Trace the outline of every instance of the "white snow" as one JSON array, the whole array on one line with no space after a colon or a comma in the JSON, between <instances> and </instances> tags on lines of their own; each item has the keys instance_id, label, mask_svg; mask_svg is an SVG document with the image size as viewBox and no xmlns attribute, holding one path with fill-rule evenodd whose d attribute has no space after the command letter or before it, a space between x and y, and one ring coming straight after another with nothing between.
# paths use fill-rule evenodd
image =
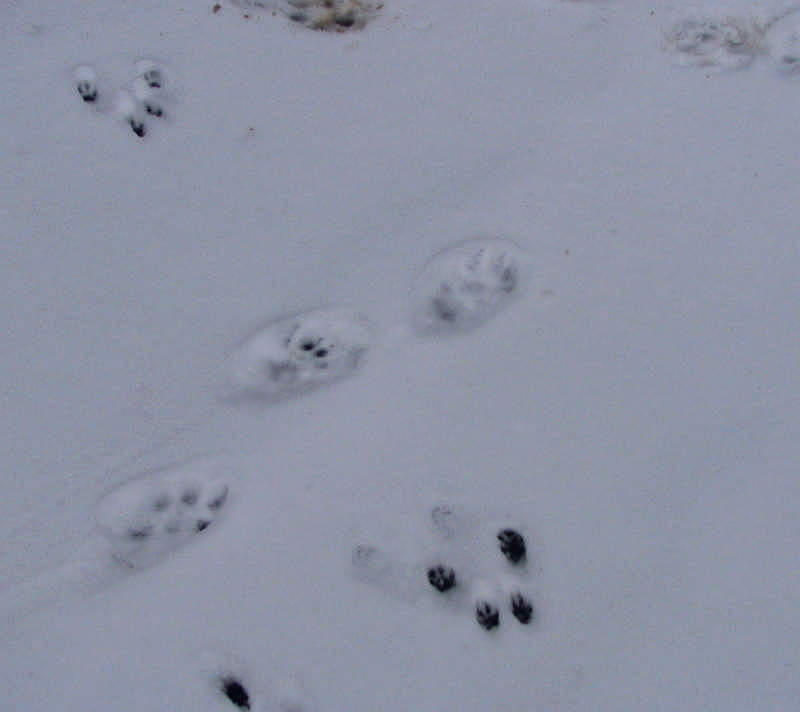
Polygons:
<instances>
[{"instance_id":1,"label":"white snow","mask_svg":"<svg viewBox=\"0 0 800 712\"><path fill-rule=\"evenodd\" d=\"M0 505L0 709L48 711L236 710L222 683L236 679L258 711L791 710L800 708L800 586L798 309L798 34L800 2L747 1L515 0L505 3L390 1L353 25L313 32L283 3L78 1L0 3L3 114L0 135L0 276L4 341L0 412L4 440ZM281 339L287 316L312 315L315 338L357 344L358 359L332 360L333 379ZM477 236L525 257L523 288L507 299L490 260L448 260ZM218 520L189 536L194 513L220 474L201 471L196 505L178 503L196 463L221 463L228 494ZM459 307L474 310L463 329L420 329L415 317L443 282L455 280ZM305 374L298 386L276 388L254 365L279 353ZM505 526L523 533L529 553L521 569L502 557L495 534ZM425 576L435 562L452 565L462 585L440 594ZM171 541L153 496L167 490L183 535ZM473 605L481 596L497 602L500 625L490 632L477 625ZM510 614L510 595L518 589L531 599L535 620L523 626ZM165 539L124 540L132 520L143 517ZM256 408L220 395L230 384L257 393ZM96 101L82 101L83 80L98 88ZM158 98L165 115L148 113L144 102ZM160 70L163 87L151 87L146 72ZM436 506L453 507L456 518L432 514Z\"/></svg>"}]
</instances>

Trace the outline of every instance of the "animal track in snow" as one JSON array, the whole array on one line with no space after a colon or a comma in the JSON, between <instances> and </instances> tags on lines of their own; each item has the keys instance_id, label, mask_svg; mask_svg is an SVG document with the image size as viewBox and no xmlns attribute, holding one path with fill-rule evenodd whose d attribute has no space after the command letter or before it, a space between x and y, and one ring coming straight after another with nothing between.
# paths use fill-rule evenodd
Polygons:
<instances>
[{"instance_id":1,"label":"animal track in snow","mask_svg":"<svg viewBox=\"0 0 800 712\"><path fill-rule=\"evenodd\" d=\"M465 241L443 250L433 257L424 269L418 280L414 297L412 321L419 333L445 333L470 330L485 323L523 290L530 268L529 256L520 247L510 240L498 238L480 238Z\"/></svg>"},{"instance_id":2,"label":"animal track in snow","mask_svg":"<svg viewBox=\"0 0 800 712\"><path fill-rule=\"evenodd\" d=\"M99 90L97 84L97 77L94 68L90 65L81 65L75 69L73 76L76 86L79 95L84 102L90 103L94 103L98 100Z\"/></svg>"},{"instance_id":3,"label":"animal track in snow","mask_svg":"<svg viewBox=\"0 0 800 712\"><path fill-rule=\"evenodd\" d=\"M292 671L287 671L281 676L266 675L230 655L225 655L223 660L217 654L201 653L202 674L208 682L210 692L215 701L214 708L220 710L227 709L231 712L238 710L250 710L254 712L315 712L318 708L313 694L309 691L305 682Z\"/></svg>"},{"instance_id":4,"label":"animal track in snow","mask_svg":"<svg viewBox=\"0 0 800 712\"><path fill-rule=\"evenodd\" d=\"M759 38L755 28L745 21L737 18L715 19L690 17L677 22L667 33L665 40L665 48L674 55L679 63L727 69L735 69L744 67L750 64L759 50Z\"/></svg>"},{"instance_id":5,"label":"animal track in snow","mask_svg":"<svg viewBox=\"0 0 800 712\"><path fill-rule=\"evenodd\" d=\"M377 12L382 7L382 3L372 3L359 0L288 0L282 7L283 11L293 22L301 24L311 29L341 32L349 30L362 29Z\"/></svg>"},{"instance_id":6,"label":"animal track in snow","mask_svg":"<svg viewBox=\"0 0 800 712\"><path fill-rule=\"evenodd\" d=\"M112 113L118 116L131 130L137 137L144 138L148 133L150 119L164 119L167 115L167 105L173 101L173 95L169 92L163 67L153 60L143 59L136 62L134 66L136 75L132 81L126 82L113 91L99 81L97 71L92 64L82 64L73 71L73 79L78 94L84 102L92 105L101 113Z\"/></svg>"},{"instance_id":7,"label":"animal track in snow","mask_svg":"<svg viewBox=\"0 0 800 712\"><path fill-rule=\"evenodd\" d=\"M229 486L218 465L207 462L190 462L185 464L149 473L122 485L101 500L97 506L96 518L99 530L110 544L113 557L131 567L137 568L157 562L168 552L213 525L223 512L229 493Z\"/></svg>"},{"instance_id":8,"label":"animal track in snow","mask_svg":"<svg viewBox=\"0 0 800 712\"><path fill-rule=\"evenodd\" d=\"M232 357L227 391L223 395L233 398L253 398L267 400L276 400L293 395L342 379L354 373L371 343L371 328L367 320L358 313L342 309L321 309L301 313L272 322L245 341Z\"/></svg>"},{"instance_id":9,"label":"animal track in snow","mask_svg":"<svg viewBox=\"0 0 800 712\"><path fill-rule=\"evenodd\" d=\"M665 34L665 49L676 57L677 63L707 67L719 70L744 68L750 64L757 55L767 54L782 72L792 73L800 69L800 3L789 3L780 6L773 13L757 5L753 7L751 14L739 16L689 16L675 23Z\"/></svg>"},{"instance_id":10,"label":"animal track in snow","mask_svg":"<svg viewBox=\"0 0 800 712\"><path fill-rule=\"evenodd\" d=\"M780 18L770 25L765 36L765 44L767 52L780 71L789 74L800 72L800 17L800 13L793 13Z\"/></svg>"},{"instance_id":11,"label":"animal track in snow","mask_svg":"<svg viewBox=\"0 0 800 712\"><path fill-rule=\"evenodd\" d=\"M383 6L383 2L371 2L367 0L278 0L232 0L236 6L246 9L254 8L279 12L295 23L314 30L341 32L363 29L366 25L379 11Z\"/></svg>"},{"instance_id":12,"label":"animal track in snow","mask_svg":"<svg viewBox=\"0 0 800 712\"><path fill-rule=\"evenodd\" d=\"M235 706L241 709L251 710L250 695L243 683L235 675L223 675L219 681L219 688L221 693Z\"/></svg>"},{"instance_id":13,"label":"animal track in snow","mask_svg":"<svg viewBox=\"0 0 800 712\"><path fill-rule=\"evenodd\" d=\"M520 624L529 624L534 618L534 607L525 586L528 570L528 547L519 527L510 527L494 519L443 502L430 509L428 533L430 541L425 545L426 553L414 563L404 563L392 556L380 542L360 543L354 547L351 556L352 571L356 580L369 584L388 596L407 603L416 603L426 592L457 608L468 604L477 623L488 631L500 626L505 608Z\"/></svg>"}]
</instances>

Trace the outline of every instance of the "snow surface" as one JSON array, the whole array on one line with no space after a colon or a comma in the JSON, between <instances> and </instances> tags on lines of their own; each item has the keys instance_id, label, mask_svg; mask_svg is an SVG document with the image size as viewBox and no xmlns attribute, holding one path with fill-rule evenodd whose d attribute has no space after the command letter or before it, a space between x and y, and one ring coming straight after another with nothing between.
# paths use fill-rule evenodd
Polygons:
<instances>
[{"instance_id":1,"label":"snow surface","mask_svg":"<svg viewBox=\"0 0 800 712\"><path fill-rule=\"evenodd\" d=\"M513 0L507 3L390 0L360 28L312 32L269 3L84 0L0 3L3 115L0 137L0 265L4 344L0 416L5 437L0 505L0 708L11 710L234 710L222 681L240 681L254 710L800 710L799 436L798 221L800 3ZM237 347L266 324L343 305L375 325L367 354L347 376L247 405L221 397ZM468 329L419 331L413 318L434 257L476 237L511 241L531 259L526 289ZM159 476L209 461L229 491L218 521L134 563L114 557L115 526L146 510ZM493 537L505 526L519 527L530 546L523 571L503 560ZM426 583L425 568L447 557L465 582L444 596ZM451 540L432 524L432 512L443 504L463 513L467 534ZM489 633L478 626L470 606L489 595L498 603L501 625ZM512 620L505 597L522 587L536 610L530 626ZM83 101L79 81L97 86L96 101ZM378 552L361 570L355 552ZM144 74L154 68L164 83L154 88Z\"/></svg>"}]
</instances>

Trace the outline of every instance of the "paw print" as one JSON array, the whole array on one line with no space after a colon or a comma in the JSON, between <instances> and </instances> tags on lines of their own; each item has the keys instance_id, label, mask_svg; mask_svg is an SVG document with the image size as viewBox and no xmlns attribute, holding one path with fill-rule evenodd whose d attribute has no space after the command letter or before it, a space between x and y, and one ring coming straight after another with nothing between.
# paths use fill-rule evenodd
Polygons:
<instances>
[{"instance_id":1,"label":"paw print","mask_svg":"<svg viewBox=\"0 0 800 712\"><path fill-rule=\"evenodd\" d=\"M73 74L73 78L77 92L81 99L86 103L95 104L98 100L100 93L96 71L92 65L81 65L74 70Z\"/></svg>"},{"instance_id":2,"label":"paw print","mask_svg":"<svg viewBox=\"0 0 800 712\"><path fill-rule=\"evenodd\" d=\"M142 137L146 136L146 128L144 122L140 119L132 116L128 118L128 122L132 130L137 136Z\"/></svg>"},{"instance_id":3,"label":"paw print","mask_svg":"<svg viewBox=\"0 0 800 712\"><path fill-rule=\"evenodd\" d=\"M732 18L724 19L717 19L701 17L688 17L675 24L668 32L665 39L665 48L674 55L680 63L723 69L736 69L745 67L751 63L759 49L760 37L756 29L744 20Z\"/></svg>"},{"instance_id":4,"label":"paw print","mask_svg":"<svg viewBox=\"0 0 800 712\"><path fill-rule=\"evenodd\" d=\"M148 87L152 89L162 89L164 82L161 69L151 62L146 60L145 60L143 65L140 67L141 77Z\"/></svg>"},{"instance_id":5,"label":"paw print","mask_svg":"<svg viewBox=\"0 0 800 712\"><path fill-rule=\"evenodd\" d=\"M259 670L257 666L227 652L221 655L217 652L200 650L198 656L198 661L208 685L207 690L209 697L206 704L201 705L201 709L227 710L234 712L238 710L252 710L256 712L315 712L318 708L315 696L301 674L283 669L285 674L274 676L275 667L269 672Z\"/></svg>"},{"instance_id":6,"label":"paw print","mask_svg":"<svg viewBox=\"0 0 800 712\"><path fill-rule=\"evenodd\" d=\"M454 569L450 567L437 565L428 569L427 575L429 583L439 592L443 593L455 587L456 583L456 577Z\"/></svg>"},{"instance_id":7,"label":"paw print","mask_svg":"<svg viewBox=\"0 0 800 712\"><path fill-rule=\"evenodd\" d=\"M796 11L787 14L774 22L767 33L765 44L769 55L780 72L788 75L800 72L800 18L800 12Z\"/></svg>"},{"instance_id":8,"label":"paw print","mask_svg":"<svg viewBox=\"0 0 800 712\"><path fill-rule=\"evenodd\" d=\"M353 30L363 29L382 7L382 2L369 2L365 0L286 0L279 5L284 14L293 22L315 30L342 32Z\"/></svg>"},{"instance_id":9,"label":"paw print","mask_svg":"<svg viewBox=\"0 0 800 712\"><path fill-rule=\"evenodd\" d=\"M340 309L326 309L307 312L274 322L247 340L232 357L227 391L224 395L234 400L251 398L277 400L353 375L371 343L370 325L360 314Z\"/></svg>"},{"instance_id":10,"label":"paw print","mask_svg":"<svg viewBox=\"0 0 800 712\"><path fill-rule=\"evenodd\" d=\"M432 259L423 271L418 281L412 320L416 329L424 334L471 330L483 324L499 311L520 291L528 271L528 256L512 241L496 238L487 238L467 241L442 251Z\"/></svg>"},{"instance_id":11,"label":"paw print","mask_svg":"<svg viewBox=\"0 0 800 712\"><path fill-rule=\"evenodd\" d=\"M522 624L528 624L532 620L533 614L533 605L520 591L513 591L510 596L510 604L513 616Z\"/></svg>"},{"instance_id":12,"label":"paw print","mask_svg":"<svg viewBox=\"0 0 800 712\"><path fill-rule=\"evenodd\" d=\"M241 681L233 676L228 675L220 679L220 690L229 701L235 706L241 709L250 710L250 696L247 690Z\"/></svg>"},{"instance_id":13,"label":"paw print","mask_svg":"<svg viewBox=\"0 0 800 712\"><path fill-rule=\"evenodd\" d=\"M517 565L526 558L526 546L523 536L513 529L507 528L500 531L497 536L500 546L500 550L510 563Z\"/></svg>"},{"instance_id":14,"label":"paw print","mask_svg":"<svg viewBox=\"0 0 800 712\"><path fill-rule=\"evenodd\" d=\"M306 365L309 367L324 370L337 358L336 342L331 334L326 334L324 329L315 328L308 324L299 323L286 340L286 345L294 363Z\"/></svg>"},{"instance_id":15,"label":"paw print","mask_svg":"<svg viewBox=\"0 0 800 712\"><path fill-rule=\"evenodd\" d=\"M145 566L155 562L170 550L198 533L206 531L218 518L228 498L229 485L209 467L198 464L164 470L143 476L119 487L99 503L97 513L99 529L109 542L113 557L133 568Z\"/></svg>"},{"instance_id":16,"label":"paw print","mask_svg":"<svg viewBox=\"0 0 800 712\"><path fill-rule=\"evenodd\" d=\"M488 631L498 627L500 622L500 615L499 610L495 604L489 601L480 600L476 602L475 611L476 620L480 626Z\"/></svg>"}]
</instances>

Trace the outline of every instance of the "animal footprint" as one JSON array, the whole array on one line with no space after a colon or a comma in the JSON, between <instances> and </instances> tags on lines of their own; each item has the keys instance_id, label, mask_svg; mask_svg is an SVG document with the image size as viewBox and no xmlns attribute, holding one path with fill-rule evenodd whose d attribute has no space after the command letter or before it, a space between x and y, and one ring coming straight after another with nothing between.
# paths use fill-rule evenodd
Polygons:
<instances>
[{"instance_id":1,"label":"animal footprint","mask_svg":"<svg viewBox=\"0 0 800 712\"><path fill-rule=\"evenodd\" d=\"M497 238L486 238L467 241L446 249L435 256L424 269L418 281L415 294L412 321L417 331L427 334L470 330L486 322L521 292L529 271L529 258L513 241Z\"/></svg>"},{"instance_id":2,"label":"animal footprint","mask_svg":"<svg viewBox=\"0 0 800 712\"><path fill-rule=\"evenodd\" d=\"M96 73L94 69L91 65L81 65L75 69L73 76L78 94L84 102L90 103L94 103L98 100L99 92Z\"/></svg>"},{"instance_id":3,"label":"animal footprint","mask_svg":"<svg viewBox=\"0 0 800 712\"><path fill-rule=\"evenodd\" d=\"M525 560L526 556L526 547L524 539L520 533L513 529L507 528L500 531L497 535L501 551L508 561L515 565Z\"/></svg>"},{"instance_id":4,"label":"animal footprint","mask_svg":"<svg viewBox=\"0 0 800 712\"><path fill-rule=\"evenodd\" d=\"M185 465L150 473L124 484L108 495L99 503L96 517L100 531L110 543L113 556L118 560L134 568L146 566L156 562L167 552L195 535L208 529L220 516L229 495L228 484L215 467L207 463L190 463Z\"/></svg>"},{"instance_id":5,"label":"animal footprint","mask_svg":"<svg viewBox=\"0 0 800 712\"><path fill-rule=\"evenodd\" d=\"M495 604L489 601L479 600L476 604L476 619L480 626L487 630L491 630L499 626L500 618L499 610Z\"/></svg>"},{"instance_id":6,"label":"animal footprint","mask_svg":"<svg viewBox=\"0 0 800 712\"><path fill-rule=\"evenodd\" d=\"M163 69L158 64L151 60L140 60L136 65L138 75L133 84L133 94L146 114L160 119L165 115L164 102L167 95L165 86L166 82Z\"/></svg>"},{"instance_id":7,"label":"animal footprint","mask_svg":"<svg viewBox=\"0 0 800 712\"><path fill-rule=\"evenodd\" d=\"M750 64L758 51L760 42L759 33L756 27L746 21L733 18L723 19L700 18L690 17L682 20L669 29L665 38L665 48L675 56L679 63L727 69L740 69Z\"/></svg>"},{"instance_id":8,"label":"animal footprint","mask_svg":"<svg viewBox=\"0 0 800 712\"><path fill-rule=\"evenodd\" d=\"M363 29L383 6L383 2L366 0L279 0L276 8L293 22L313 30L340 32ZM247 10L256 9L271 11L276 7L276 2L269 0L233 0L233 4Z\"/></svg>"},{"instance_id":9,"label":"animal footprint","mask_svg":"<svg viewBox=\"0 0 800 712\"><path fill-rule=\"evenodd\" d=\"M301 24L311 29L341 32L348 30L362 29L380 8L383 3L372 3L359 0L287 0L283 8L289 19L296 23Z\"/></svg>"},{"instance_id":10,"label":"animal footprint","mask_svg":"<svg viewBox=\"0 0 800 712\"><path fill-rule=\"evenodd\" d=\"M453 588L456 584L456 577L454 569L450 567L439 565L429 568L427 574L429 583L437 590L441 593L443 593Z\"/></svg>"},{"instance_id":11,"label":"animal footprint","mask_svg":"<svg viewBox=\"0 0 800 712\"><path fill-rule=\"evenodd\" d=\"M316 712L318 708L315 697L301 674L284 668L277 675L274 667L270 672L260 671L236 656L201 651L200 658L203 675L209 685L208 689L213 700L212 704L214 710L252 710L252 712Z\"/></svg>"},{"instance_id":12,"label":"animal footprint","mask_svg":"<svg viewBox=\"0 0 800 712\"><path fill-rule=\"evenodd\" d=\"M240 709L250 710L250 696L247 690L241 681L234 676L226 675L220 679L219 684L220 692L236 707Z\"/></svg>"},{"instance_id":13,"label":"animal footprint","mask_svg":"<svg viewBox=\"0 0 800 712\"><path fill-rule=\"evenodd\" d=\"M767 52L780 71L787 74L793 74L800 71L800 20L797 13L790 13L776 21L770 28L766 37Z\"/></svg>"},{"instance_id":14,"label":"animal footprint","mask_svg":"<svg viewBox=\"0 0 800 712\"><path fill-rule=\"evenodd\" d=\"M512 613L517 620L523 624L529 624L533 616L533 605L520 591L515 591L510 594L509 600Z\"/></svg>"},{"instance_id":15,"label":"animal footprint","mask_svg":"<svg viewBox=\"0 0 800 712\"><path fill-rule=\"evenodd\" d=\"M354 372L371 344L370 327L365 318L356 313L345 310L327 309L306 312L276 321L254 335L239 348L232 358L227 395L234 398L251 397L267 400L274 400L293 395L345 378Z\"/></svg>"}]
</instances>

